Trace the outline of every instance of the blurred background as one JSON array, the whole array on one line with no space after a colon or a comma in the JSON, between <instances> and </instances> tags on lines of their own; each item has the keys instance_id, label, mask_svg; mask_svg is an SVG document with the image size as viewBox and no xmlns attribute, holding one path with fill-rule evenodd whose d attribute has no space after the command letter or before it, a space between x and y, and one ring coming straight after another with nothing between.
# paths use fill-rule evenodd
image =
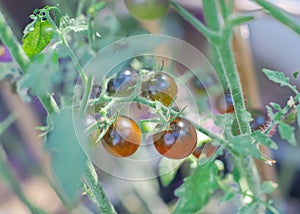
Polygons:
<instances>
[{"instance_id":1,"label":"blurred background","mask_svg":"<svg viewBox=\"0 0 300 214\"><path fill-rule=\"evenodd\" d=\"M292 78L292 73L300 69L300 37L273 19L260 12L259 8L247 1L239 0L236 3L236 11L256 13L257 19L236 29L234 40L234 48L245 95L252 107L266 111L265 106L271 102L275 102L284 105L292 94L289 90L282 88L266 79L260 69L265 68L282 71L300 88L300 81ZM48 155L43 151L42 138L38 137L40 133L34 128L45 124L46 114L39 102L34 97L30 103L25 103L15 94L12 86L6 81L0 81L0 121L13 112L17 114L17 120L0 138L9 161L9 166L13 168L16 176L22 183L23 190L31 200L49 213L57 214L62 213L69 213L62 204L44 175L45 170L50 174L48 169L49 159ZM141 30L145 30L151 33L170 35L186 41L196 47L209 57L209 46L203 36L197 32L171 9L163 18L152 21L139 21L130 16L122 0L112 1L107 1L107 8L100 12L96 19L96 26L104 39L106 35L114 35L108 39L100 41L100 46L104 46L110 43L115 39L134 34ZM176 178L168 187L162 187L160 181L156 180L142 182L126 181L111 177L100 170L97 171L103 181L105 189L120 213L170 213L165 204L174 204L174 191L181 183L186 173L183 166L177 173ZM275 133L273 137L280 147L277 151L270 151L277 163L275 167L262 167L262 174L264 178L279 182L279 188L276 197L279 206L283 213L294 214L299 213L300 207L300 185L298 181L300 177L300 147L293 148L287 143L283 141ZM23 30L30 21L29 16L35 8L40 8L48 4L52 5L58 3L62 11L74 16L78 5L76 0L58 1L1 0L0 7L17 36L21 40ZM0 180L0 214L23 214L30 213L4 182ZM284 0L273 2L288 11L300 25L300 1ZM203 22L203 16L201 10L201 1L181 0L182 4ZM81 196L83 203L71 212L73 213L98 213L85 196ZM216 205L213 201L203 213L222 213L215 210ZM300 134L298 128L297 137L299 143ZM226 214L226 208L221 212Z\"/></svg>"}]
</instances>

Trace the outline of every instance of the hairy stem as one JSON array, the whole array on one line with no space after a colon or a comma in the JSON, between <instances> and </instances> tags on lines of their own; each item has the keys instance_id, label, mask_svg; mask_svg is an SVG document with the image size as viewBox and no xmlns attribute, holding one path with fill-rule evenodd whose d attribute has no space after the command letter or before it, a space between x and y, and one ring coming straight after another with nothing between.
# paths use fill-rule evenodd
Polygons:
<instances>
[{"instance_id":1,"label":"hairy stem","mask_svg":"<svg viewBox=\"0 0 300 214\"><path fill-rule=\"evenodd\" d=\"M8 48L10 53L13 57L18 63L23 73L26 73L29 62L29 60L26 54L23 50L21 45L18 41L10 27L8 27L7 22L6 24L5 18L1 11L0 12L0 38L3 44L5 44Z\"/></svg>"},{"instance_id":2,"label":"hairy stem","mask_svg":"<svg viewBox=\"0 0 300 214\"><path fill-rule=\"evenodd\" d=\"M11 29L6 22L4 17L0 10L0 38L4 45L6 45L8 49L22 70L25 74L30 63L29 59L22 48L22 47L14 35ZM88 171L85 174L88 185L92 188L101 208L102 206L104 210L108 211L102 213L115 213L111 207L111 204L105 194L101 184L94 175L95 175L93 166L91 164ZM19 187L17 180L10 174L9 170L4 163L2 158L2 163L0 159L0 167L4 169L0 171L6 174L4 175L10 179L7 179L9 183L13 188L13 189L20 198L28 207L32 213L36 214L42 213L29 202ZM45 96L38 97L42 103L48 114L59 111L59 107L52 96L48 94L43 95ZM87 78L82 69L76 57L64 39L64 42L67 46L71 54L71 57L76 67L81 74L83 80L87 81Z\"/></svg>"},{"instance_id":3,"label":"hairy stem","mask_svg":"<svg viewBox=\"0 0 300 214\"><path fill-rule=\"evenodd\" d=\"M244 120L244 116L246 112L243 94L239 76L237 70L231 46L231 35L233 28L232 23L228 23L225 19L225 26L223 31L219 34L217 39L208 39L212 47L212 53L218 75L223 87L230 90L235 110L235 114L241 134L249 134L251 131L248 121ZM260 192L260 178L258 174L255 166L253 162L252 158L246 157L242 159L234 156L235 165L241 173L241 180L239 181L245 180L246 185L243 185L246 190L258 198L261 196ZM203 6L205 18L207 24L210 29L215 31L220 29L219 15L216 4L215 0L203 0ZM191 23L196 22L186 15L185 19ZM227 16L223 16L224 18Z\"/></svg>"},{"instance_id":4,"label":"hairy stem","mask_svg":"<svg viewBox=\"0 0 300 214\"><path fill-rule=\"evenodd\" d=\"M27 70L30 63L30 61L28 57L24 51L21 45L15 36L13 32L9 26L6 22L4 17L1 11L0 12L0 39L2 42L8 49L10 53L18 64L20 67L23 74L27 73ZM53 112L57 112L59 108L54 99L51 95L47 94L39 98L45 108L49 114Z\"/></svg>"},{"instance_id":5,"label":"hairy stem","mask_svg":"<svg viewBox=\"0 0 300 214\"><path fill-rule=\"evenodd\" d=\"M88 169L85 174L85 179L89 187L99 206L103 214L115 214L116 212L108 197L107 196L101 183L98 179L95 169L92 163L89 160L88 165Z\"/></svg>"},{"instance_id":6,"label":"hairy stem","mask_svg":"<svg viewBox=\"0 0 300 214\"><path fill-rule=\"evenodd\" d=\"M208 28L202 23L193 15L190 13L184 8L181 5L174 1L171 1L171 3L174 8L178 14L179 14L186 20L196 29L201 33L208 39L210 39L215 33Z\"/></svg>"},{"instance_id":7,"label":"hairy stem","mask_svg":"<svg viewBox=\"0 0 300 214\"><path fill-rule=\"evenodd\" d=\"M80 114L82 115L84 114L87 107L88 100L92 89L92 83L93 79L92 76L88 76L87 80L87 84L85 86L85 90L82 101L80 108Z\"/></svg>"},{"instance_id":8,"label":"hairy stem","mask_svg":"<svg viewBox=\"0 0 300 214\"><path fill-rule=\"evenodd\" d=\"M85 85L87 82L87 76L84 71L77 58L75 54L69 45L65 36L56 25L56 24L50 15L49 11L47 9L46 11L46 16L49 21L54 29L55 29L56 33L61 41L65 46L66 47L70 57L79 75L82 80L82 81Z\"/></svg>"}]
</instances>

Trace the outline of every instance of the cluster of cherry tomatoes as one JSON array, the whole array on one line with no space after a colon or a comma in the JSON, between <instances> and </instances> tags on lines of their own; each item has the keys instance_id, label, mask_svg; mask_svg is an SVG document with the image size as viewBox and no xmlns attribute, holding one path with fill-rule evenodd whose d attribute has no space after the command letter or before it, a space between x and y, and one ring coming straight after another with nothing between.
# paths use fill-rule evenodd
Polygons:
<instances>
[{"instance_id":1,"label":"cluster of cherry tomatoes","mask_svg":"<svg viewBox=\"0 0 300 214\"><path fill-rule=\"evenodd\" d=\"M140 78L140 85L138 91L138 96L145 98L152 101L158 101L171 110L178 93L178 88L173 76L168 73L160 71L142 70L147 72L142 75L131 66L127 65L122 68L108 81L106 95L113 97L127 97L136 91L138 81ZM175 117L170 116L168 125L151 136L154 147L161 155L171 159L182 159L192 154L198 159L203 150L203 146L196 148L197 142L197 134L193 125L186 119L179 116ZM127 157L133 155L138 149L142 140L143 133L135 120L127 116L119 115L115 120L108 128L101 140L103 147L112 155L118 157ZM216 103L216 108L220 114L235 112L230 92L226 91L223 95L217 96ZM264 112L257 110L252 112L253 118L251 125L252 130L257 130L266 125L268 118ZM212 155L217 148L209 144L206 149L208 157ZM156 127L163 125L158 122Z\"/></svg>"},{"instance_id":2,"label":"cluster of cherry tomatoes","mask_svg":"<svg viewBox=\"0 0 300 214\"><path fill-rule=\"evenodd\" d=\"M132 67L128 66L120 70L114 77L110 79L107 85L107 95L115 97L124 97L129 96L136 90L138 79L141 78L139 97L140 96L152 101L158 101L166 107L171 109L176 97L178 90L176 82L172 76L168 73L159 71L160 72L150 71L142 76L136 71ZM171 159L183 159L190 155L195 149L197 142L197 134L193 125L186 119L179 116L170 116L168 125L151 136L155 149L162 155ZM136 152L140 145L142 140L142 132L138 124L132 119L127 116L119 115L109 127L101 140L103 147L112 155L118 157L126 157L130 156ZM158 123L157 127L163 125Z\"/></svg>"}]
</instances>

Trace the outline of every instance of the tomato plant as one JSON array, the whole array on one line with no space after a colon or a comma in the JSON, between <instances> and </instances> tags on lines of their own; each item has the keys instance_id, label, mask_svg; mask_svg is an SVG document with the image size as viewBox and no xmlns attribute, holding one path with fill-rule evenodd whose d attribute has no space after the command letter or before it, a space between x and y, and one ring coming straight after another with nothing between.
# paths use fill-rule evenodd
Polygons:
<instances>
[{"instance_id":1,"label":"tomato plant","mask_svg":"<svg viewBox=\"0 0 300 214\"><path fill-rule=\"evenodd\" d=\"M253 109L251 101L246 106L245 97L249 92L243 90L236 62L238 58L234 53L232 45L235 29L255 19L258 13L237 11L233 1L203 0L201 9L205 20L205 25L183 5L173 0L124 0L125 5L132 16L126 14L117 1L89 1L79 0L78 4L70 5L61 1L59 6L47 6L34 10L21 38L13 32L3 7L0 7L0 83L6 96L0 97L0 103L7 103L0 116L6 117L8 108L13 109L10 116L0 122L1 143L0 148L0 176L31 213L69 213L76 209L81 209L104 213L192 213L205 212L211 208L210 201L220 199L232 213L279 213L277 201L270 198L278 185L256 169L277 163L270 155L270 151L278 149L281 140L297 147L300 119L300 91L287 75L281 72L267 69L261 70L267 79L290 90L292 94L283 105L271 102L266 108ZM140 21L156 19L166 16L161 26L173 20L184 20L204 36L212 65L191 45L178 39L150 34L158 22L146 22ZM36 190L58 195L49 198L62 210L54 211L42 204L33 204L32 194L25 193L24 185L12 168L15 156L32 160L29 164L34 170L21 169L28 174L25 180L36 179L48 190L35 186L38 182L26 183L26 189L33 185ZM300 26L281 9L266 0L253 0L264 11L299 35ZM36 132L28 133L36 126L43 141L32 146L24 146L22 140L30 142L37 140ZM28 106L9 95L6 84L23 100L32 103ZM10 132L18 129L24 130L21 137ZM38 148L38 158L34 156L36 150L28 151L27 147ZM172 192L161 194L168 186L172 186ZM292 74L297 83L299 70ZM65 11L73 11L77 7L76 13L65 15ZM125 179L142 180L144 182L129 182ZM175 19L173 13L166 13L170 9L179 16ZM159 195L172 195L167 199ZM31 124L35 121L43 121L36 125ZM30 118L35 113L41 117ZM278 136L271 138L276 130ZM41 112L34 112L38 106ZM28 117L25 123L21 117ZM43 159L50 156L50 161ZM50 177L48 168L53 173ZM155 184L158 176L159 185ZM244 28L243 37L247 34ZM27 111L30 106L33 112Z\"/></svg>"}]
</instances>

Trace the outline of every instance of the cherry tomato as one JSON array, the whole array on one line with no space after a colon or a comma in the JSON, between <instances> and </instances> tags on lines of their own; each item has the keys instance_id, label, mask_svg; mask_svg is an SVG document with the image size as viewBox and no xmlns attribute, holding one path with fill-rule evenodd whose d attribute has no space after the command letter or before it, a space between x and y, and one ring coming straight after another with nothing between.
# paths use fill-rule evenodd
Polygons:
<instances>
[{"instance_id":1,"label":"cherry tomato","mask_svg":"<svg viewBox=\"0 0 300 214\"><path fill-rule=\"evenodd\" d=\"M164 156L171 159L182 159L188 156L192 153L196 146L197 142L197 136L196 131L194 127L190 122L183 118L176 118L170 125L170 130L163 131L153 135L153 139L154 145L157 151Z\"/></svg>"},{"instance_id":2,"label":"cherry tomato","mask_svg":"<svg viewBox=\"0 0 300 214\"><path fill-rule=\"evenodd\" d=\"M165 14L169 8L170 2L169 0L124 0L126 6L130 13L137 18L146 20L150 20L159 18Z\"/></svg>"},{"instance_id":3,"label":"cherry tomato","mask_svg":"<svg viewBox=\"0 0 300 214\"><path fill-rule=\"evenodd\" d=\"M216 109L217 109L219 113L223 114L226 113L230 113L234 112L233 100L232 99L231 95L229 91L226 91L225 93L218 96L216 100Z\"/></svg>"},{"instance_id":4,"label":"cherry tomato","mask_svg":"<svg viewBox=\"0 0 300 214\"><path fill-rule=\"evenodd\" d=\"M108 83L107 90L108 94L112 96L112 95L121 97L125 96L129 96L133 91L135 89L134 85L136 84L138 77L138 73L130 67L125 67L127 68L123 68L120 72L118 72L115 78L111 79Z\"/></svg>"},{"instance_id":5,"label":"cherry tomato","mask_svg":"<svg viewBox=\"0 0 300 214\"><path fill-rule=\"evenodd\" d=\"M103 142L102 144L107 151L112 155L119 157L127 157L135 153L139 146L142 138L141 131L138 125L131 119L125 116L118 116L116 120L109 128L103 138Z\"/></svg>"},{"instance_id":6,"label":"cherry tomato","mask_svg":"<svg viewBox=\"0 0 300 214\"><path fill-rule=\"evenodd\" d=\"M254 130L258 130L262 129L266 126L268 122L268 118L267 114L264 111L256 109L254 110L250 110L250 112L252 116L253 119L250 124L251 125L251 129Z\"/></svg>"},{"instance_id":7,"label":"cherry tomato","mask_svg":"<svg viewBox=\"0 0 300 214\"><path fill-rule=\"evenodd\" d=\"M142 96L148 99L155 101L159 101L165 105L165 106L169 106L176 95L177 95L178 91L177 85L174 79L168 74L163 72L159 72L157 73L156 73L152 76L146 81L142 83Z\"/></svg>"}]
</instances>

